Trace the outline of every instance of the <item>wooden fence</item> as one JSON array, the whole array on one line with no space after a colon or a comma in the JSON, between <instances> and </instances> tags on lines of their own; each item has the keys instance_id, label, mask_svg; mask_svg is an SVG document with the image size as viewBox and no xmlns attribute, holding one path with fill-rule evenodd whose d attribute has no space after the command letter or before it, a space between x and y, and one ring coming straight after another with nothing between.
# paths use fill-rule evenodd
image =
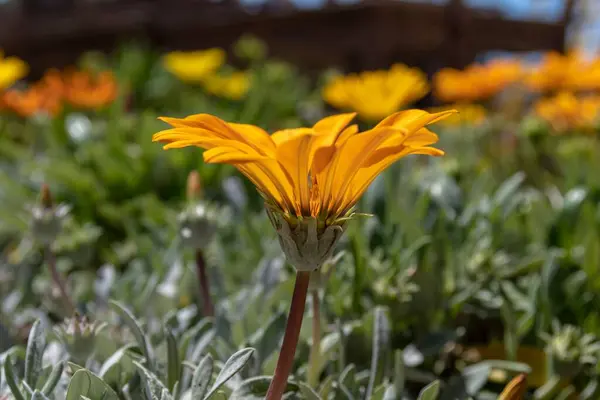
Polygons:
<instances>
[{"instance_id":1,"label":"wooden fence","mask_svg":"<svg viewBox=\"0 0 600 400\"><path fill-rule=\"evenodd\" d=\"M271 54L293 62L308 70L332 66L353 70L383 67L400 60L432 72L442 66L461 67L473 61L478 53L493 50L521 51L563 49L566 26L575 1L569 0L563 18L556 22L515 21L504 19L498 15L468 8L459 0L452 0L442 6L393 0L363 0L352 5L338 5L330 1L319 10L299 10L286 0L269 0L252 11L233 0L23 0L0 6L0 46L6 53L20 56L31 64L34 76L50 66L63 66L73 62L81 52L92 49L108 51L121 41L134 38L143 39L159 49L187 49L217 46L228 47L244 33L253 33L267 42Z\"/></svg>"}]
</instances>

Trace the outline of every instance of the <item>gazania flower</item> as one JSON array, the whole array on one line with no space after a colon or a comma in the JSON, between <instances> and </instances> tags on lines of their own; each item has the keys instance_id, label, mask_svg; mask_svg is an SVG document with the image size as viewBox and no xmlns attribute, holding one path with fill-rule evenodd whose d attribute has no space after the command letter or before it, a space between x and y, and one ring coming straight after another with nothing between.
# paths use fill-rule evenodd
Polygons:
<instances>
[{"instance_id":1,"label":"gazania flower","mask_svg":"<svg viewBox=\"0 0 600 400\"><path fill-rule=\"evenodd\" d=\"M244 97L248 91L251 81L250 73L238 71L226 76L214 74L206 78L204 82L204 86L207 91L217 96L227 98L233 100L238 100Z\"/></svg>"},{"instance_id":2,"label":"gazania flower","mask_svg":"<svg viewBox=\"0 0 600 400\"><path fill-rule=\"evenodd\" d=\"M588 132L593 132L600 121L600 96L588 96L580 98L569 92L562 92L555 96L539 100L534 107L535 114L546 121L551 124L554 130L559 133L564 133L570 131L576 130Z\"/></svg>"},{"instance_id":3,"label":"gazania flower","mask_svg":"<svg viewBox=\"0 0 600 400\"><path fill-rule=\"evenodd\" d=\"M426 95L429 90L426 75L421 71L415 68L411 68L401 64L396 64L389 70L368 71L357 74L352 74L335 78L326 85L323 90L323 99L336 108L355 111L363 118L367 120L378 120L402 108Z\"/></svg>"},{"instance_id":4,"label":"gazania flower","mask_svg":"<svg viewBox=\"0 0 600 400\"><path fill-rule=\"evenodd\" d=\"M297 268L313 270L319 267L331 250L355 204L376 176L396 160L409 154L443 155L442 151L429 146L439 139L424 126L449 116L453 110L434 114L419 110L409 110L391 115L382 121L373 129L359 133L356 125L348 125L355 114L343 114L323 119L310 128L289 129L275 132L272 136L257 126L226 122L207 114L194 115L183 119L161 118L174 128L154 134L153 140L165 143L165 149L193 146L204 148L204 162L232 164L253 182L266 201L267 207L277 228L285 232L280 232L285 252ZM296 230L315 235L310 245L317 243L322 236L326 239L313 254L298 252L289 235L302 235Z\"/></svg>"},{"instance_id":5,"label":"gazania flower","mask_svg":"<svg viewBox=\"0 0 600 400\"><path fill-rule=\"evenodd\" d=\"M436 73L433 79L435 96L439 99L446 102L464 101L468 102L484 100L489 98L499 93L509 85L519 80L523 74L522 66L519 62L510 60L496 60L485 64L475 64L462 71L450 68L445 68Z\"/></svg>"},{"instance_id":6,"label":"gazania flower","mask_svg":"<svg viewBox=\"0 0 600 400\"><path fill-rule=\"evenodd\" d=\"M39 114L47 114L51 116L57 115L62 110L62 103L60 97L55 96L38 86L34 86L26 90L8 90L3 97L4 107L23 117L30 117Z\"/></svg>"},{"instance_id":7,"label":"gazania flower","mask_svg":"<svg viewBox=\"0 0 600 400\"><path fill-rule=\"evenodd\" d=\"M434 113L449 109L450 108L459 112L439 121L439 125L451 127L470 125L475 126L482 124L487 119L487 111L481 104L457 103L447 107L441 107L430 109L428 111Z\"/></svg>"},{"instance_id":8,"label":"gazania flower","mask_svg":"<svg viewBox=\"0 0 600 400\"><path fill-rule=\"evenodd\" d=\"M15 57L3 57L3 53L4 52L0 51L0 91L8 88L18 80L24 77L28 72L28 68L27 64L23 61Z\"/></svg>"},{"instance_id":9,"label":"gazania flower","mask_svg":"<svg viewBox=\"0 0 600 400\"><path fill-rule=\"evenodd\" d=\"M311 272L317 269L330 257L334 246L344 230L346 221L352 217L352 209L369 185L381 172L398 159L410 154L443 155L442 151L430 146L438 141L438 137L424 126L449 116L453 111L432 114L419 110L410 110L392 114L372 129L359 134L357 125L348 125L356 114L341 114L323 119L310 128L287 129L270 134L256 126L227 122L207 114L194 115L183 119L161 118L173 127L155 134L152 140L164 143L166 149L196 146L206 150L203 155L205 162L231 164L251 180L265 199L268 215L277 232L282 249L288 259L297 268L296 281L284 338L274 376L266 396L267 400L281 399L287 385L299 336Z\"/></svg>"},{"instance_id":10,"label":"gazania flower","mask_svg":"<svg viewBox=\"0 0 600 400\"><path fill-rule=\"evenodd\" d=\"M79 108L90 109L99 109L113 102L117 96L118 86L114 77L111 72L106 71L94 76L89 72L85 71L73 71L64 74L64 94L65 100L74 106Z\"/></svg>"},{"instance_id":11,"label":"gazania flower","mask_svg":"<svg viewBox=\"0 0 600 400\"><path fill-rule=\"evenodd\" d=\"M166 54L163 58L163 64L166 69L175 76L182 81L190 83L201 83L205 78L214 74L225 62L225 53L223 49L216 48L205 50L184 52L182 51L177 51Z\"/></svg>"}]
</instances>

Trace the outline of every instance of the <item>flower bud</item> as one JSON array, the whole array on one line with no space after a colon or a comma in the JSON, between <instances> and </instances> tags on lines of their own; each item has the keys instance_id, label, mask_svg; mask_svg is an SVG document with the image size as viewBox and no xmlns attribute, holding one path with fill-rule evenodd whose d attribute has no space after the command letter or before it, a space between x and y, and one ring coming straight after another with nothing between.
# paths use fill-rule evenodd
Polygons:
<instances>
[{"instance_id":1,"label":"flower bud","mask_svg":"<svg viewBox=\"0 0 600 400\"><path fill-rule=\"evenodd\" d=\"M81 316L77 314L71 318L65 319L64 323L55 328L55 333L75 362L85 365L85 363L94 353L96 345L96 338L98 334L107 324L97 322L97 321L90 323L85 316Z\"/></svg>"},{"instance_id":2,"label":"flower bud","mask_svg":"<svg viewBox=\"0 0 600 400\"><path fill-rule=\"evenodd\" d=\"M179 235L185 245L195 249L205 248L212 238L216 231L219 217L219 211L213 206L205 202L198 202L187 207L179 216Z\"/></svg>"},{"instance_id":3,"label":"flower bud","mask_svg":"<svg viewBox=\"0 0 600 400\"><path fill-rule=\"evenodd\" d=\"M200 200L202 197L202 187L200 174L195 169L189 173L187 181L187 200L191 202Z\"/></svg>"},{"instance_id":4,"label":"flower bud","mask_svg":"<svg viewBox=\"0 0 600 400\"><path fill-rule=\"evenodd\" d=\"M267 51L266 46L263 41L258 38L251 35L246 35L237 42L234 47L234 51L237 57L252 61L259 61L264 59L266 55Z\"/></svg>"},{"instance_id":5,"label":"flower bud","mask_svg":"<svg viewBox=\"0 0 600 400\"><path fill-rule=\"evenodd\" d=\"M42 185L40 200L39 204L33 207L31 212L32 218L30 224L31 231L35 239L40 243L47 246L53 242L60 232L64 221L70 210L69 206L62 204L55 207L53 204L49 189L47 185Z\"/></svg>"},{"instance_id":6,"label":"flower bud","mask_svg":"<svg viewBox=\"0 0 600 400\"><path fill-rule=\"evenodd\" d=\"M324 225L319 226L319 221L315 218L311 217L299 218L287 217L277 210L267 206L266 209L271 222L277 233L281 247L288 261L299 271L313 271L319 268L330 258L336 243L342 235L345 229L345 224Z\"/></svg>"}]
</instances>

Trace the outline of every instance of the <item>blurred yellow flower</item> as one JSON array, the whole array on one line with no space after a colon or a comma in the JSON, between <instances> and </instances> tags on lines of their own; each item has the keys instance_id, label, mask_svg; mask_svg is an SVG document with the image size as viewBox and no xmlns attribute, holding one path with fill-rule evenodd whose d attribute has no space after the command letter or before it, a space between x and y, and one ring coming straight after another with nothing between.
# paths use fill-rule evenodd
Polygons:
<instances>
[{"instance_id":1,"label":"blurred yellow flower","mask_svg":"<svg viewBox=\"0 0 600 400\"><path fill-rule=\"evenodd\" d=\"M359 74L351 74L334 78L323 88L323 97L326 102L339 109L345 109L355 111L363 118L367 120L375 120L383 118L417 100L425 96L429 90L426 75L418 69L401 64L395 64L388 70L366 71Z\"/></svg>"},{"instance_id":2,"label":"blurred yellow flower","mask_svg":"<svg viewBox=\"0 0 600 400\"><path fill-rule=\"evenodd\" d=\"M18 80L26 76L29 69L26 63L20 59L15 57L3 57L3 53L0 49L0 91L8 88Z\"/></svg>"},{"instance_id":3,"label":"blurred yellow flower","mask_svg":"<svg viewBox=\"0 0 600 400\"><path fill-rule=\"evenodd\" d=\"M204 81L204 86L207 91L217 96L227 98L233 100L238 100L244 97L248 91L251 83L251 74L247 72L238 71L240 72L235 72L229 75L222 75L214 74L206 77Z\"/></svg>"},{"instance_id":4,"label":"blurred yellow flower","mask_svg":"<svg viewBox=\"0 0 600 400\"><path fill-rule=\"evenodd\" d=\"M583 53L579 51L573 51L565 55L555 52L550 52L545 54L541 62L528 75L525 81L528 87L533 90L541 92L555 90L596 90L600 89L600 59L585 57Z\"/></svg>"},{"instance_id":5,"label":"blurred yellow flower","mask_svg":"<svg viewBox=\"0 0 600 400\"><path fill-rule=\"evenodd\" d=\"M600 120L600 95L578 97L570 92L561 92L556 96L539 100L534 107L535 114L552 125L553 129L558 133L565 133L569 131L575 130L593 133Z\"/></svg>"},{"instance_id":6,"label":"blurred yellow flower","mask_svg":"<svg viewBox=\"0 0 600 400\"><path fill-rule=\"evenodd\" d=\"M69 71L64 74L63 82L64 86L64 99L75 107L86 109L99 109L113 102L117 96L118 90L118 85L112 73L108 71L105 71L95 75L87 71Z\"/></svg>"},{"instance_id":7,"label":"blurred yellow flower","mask_svg":"<svg viewBox=\"0 0 600 400\"><path fill-rule=\"evenodd\" d=\"M438 107L429 109L429 112L436 113L450 108L458 111L457 113L452 115L445 119L439 121L439 125L451 127L469 125L477 126L484 122L487 117L487 111L483 105L467 103L456 103L446 107Z\"/></svg>"},{"instance_id":8,"label":"blurred yellow flower","mask_svg":"<svg viewBox=\"0 0 600 400\"><path fill-rule=\"evenodd\" d=\"M164 67L175 76L182 81L190 83L201 83L205 78L214 74L225 62L225 51L219 48L213 48L207 50L191 51L185 52L181 51L177 51L166 54L163 58Z\"/></svg>"},{"instance_id":9,"label":"blurred yellow flower","mask_svg":"<svg viewBox=\"0 0 600 400\"><path fill-rule=\"evenodd\" d=\"M424 127L448 116L455 111L449 111L433 114L420 110L409 110L393 114L382 121L373 129L360 133L356 125L347 126L356 114L340 114L323 119L310 128L287 129L270 134L256 126L226 122L208 114L193 115L183 119L160 118L173 127L153 135L153 141L165 143L165 149L193 146L204 148L204 160L208 163L223 163L232 164L253 182L268 204L291 221L312 217L326 225L346 217L371 182L386 168L397 160L409 154L444 155L442 151L429 146L437 142L439 137Z\"/></svg>"},{"instance_id":10,"label":"blurred yellow flower","mask_svg":"<svg viewBox=\"0 0 600 400\"><path fill-rule=\"evenodd\" d=\"M521 63L515 60L494 60L484 64L475 64L470 66L463 70L458 70L450 68L443 68L435 74L433 80L435 96L440 100L447 102L464 101L469 102L487 99L499 93L507 87L520 79L523 75L523 69Z\"/></svg>"}]
</instances>

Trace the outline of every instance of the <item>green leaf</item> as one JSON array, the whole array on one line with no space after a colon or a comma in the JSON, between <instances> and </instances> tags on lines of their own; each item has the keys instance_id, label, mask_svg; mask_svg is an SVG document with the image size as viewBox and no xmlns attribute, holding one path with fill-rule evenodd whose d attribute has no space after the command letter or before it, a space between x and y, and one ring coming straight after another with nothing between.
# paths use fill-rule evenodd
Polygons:
<instances>
[{"instance_id":1,"label":"green leaf","mask_svg":"<svg viewBox=\"0 0 600 400\"><path fill-rule=\"evenodd\" d=\"M40 320L36 320L31 329L29 335L25 359L25 371L24 380L30 387L35 388L38 379L42 371L42 358L44 349L46 344L45 337L45 333Z\"/></svg>"},{"instance_id":2,"label":"green leaf","mask_svg":"<svg viewBox=\"0 0 600 400\"><path fill-rule=\"evenodd\" d=\"M380 383L383 377L384 369L386 362L386 355L389 354L390 340L390 324L386 314L386 310L382 307L376 307L374 311L373 341L370 376L366 394L366 398L370 398L374 391L376 386Z\"/></svg>"},{"instance_id":3,"label":"green leaf","mask_svg":"<svg viewBox=\"0 0 600 400\"><path fill-rule=\"evenodd\" d=\"M106 400L119 400L118 396L110 386L97 376L90 371L85 369L78 369L72 377L68 387L66 400L80 400L80 396L86 396L93 400L99 399Z\"/></svg>"},{"instance_id":4,"label":"green leaf","mask_svg":"<svg viewBox=\"0 0 600 400\"><path fill-rule=\"evenodd\" d=\"M174 336L170 329L165 326L165 333L167 345L167 365L168 369L167 376L167 382L169 390L173 390L175 383L179 380L180 376L180 372L181 364L179 358L179 354L176 341Z\"/></svg>"},{"instance_id":5,"label":"green leaf","mask_svg":"<svg viewBox=\"0 0 600 400\"><path fill-rule=\"evenodd\" d=\"M328 399L331 392L332 392L335 381L334 376L332 375L328 375L322 383L319 390L319 396L323 399Z\"/></svg>"},{"instance_id":6,"label":"green leaf","mask_svg":"<svg viewBox=\"0 0 600 400\"><path fill-rule=\"evenodd\" d=\"M228 359L223 368L217 377L214 384L208 393L205 397L205 400L210 398L223 384L234 376L237 372L241 370L250 359L254 350L253 348L245 348L237 352Z\"/></svg>"},{"instance_id":7,"label":"green leaf","mask_svg":"<svg viewBox=\"0 0 600 400\"><path fill-rule=\"evenodd\" d=\"M468 395L475 396L485 385L488 379L489 374L491 370L489 363L485 362L472 365L465 368L462 373L465 383L465 389Z\"/></svg>"},{"instance_id":8,"label":"green leaf","mask_svg":"<svg viewBox=\"0 0 600 400\"><path fill-rule=\"evenodd\" d=\"M154 400L161 400L165 390L167 390L163 383L159 380L157 376L137 361L132 361L141 373L142 379L145 384L145 392L149 399Z\"/></svg>"},{"instance_id":9,"label":"green leaf","mask_svg":"<svg viewBox=\"0 0 600 400\"><path fill-rule=\"evenodd\" d=\"M243 381L232 393L229 400L263 400L265 397L272 379L272 376L256 376ZM291 392L298 392L300 389L297 383L293 382L288 382L284 393Z\"/></svg>"},{"instance_id":10,"label":"green leaf","mask_svg":"<svg viewBox=\"0 0 600 400\"><path fill-rule=\"evenodd\" d=\"M25 400L23 395L19 388L19 385L14 373L11 357L8 354L4 362L4 368L5 376L6 380L11 392L16 400Z\"/></svg>"},{"instance_id":11,"label":"green leaf","mask_svg":"<svg viewBox=\"0 0 600 400\"><path fill-rule=\"evenodd\" d=\"M275 351L277 350L285 329L286 319L286 314L283 312L278 312L267 324L262 327L250 338L249 343L252 347L256 348L257 354L260 359L261 364L265 360Z\"/></svg>"},{"instance_id":12,"label":"green leaf","mask_svg":"<svg viewBox=\"0 0 600 400\"><path fill-rule=\"evenodd\" d=\"M297 382L297 383L299 387L300 391L306 400L322 400L320 396L309 386L306 383L302 382Z\"/></svg>"},{"instance_id":13,"label":"green leaf","mask_svg":"<svg viewBox=\"0 0 600 400\"><path fill-rule=\"evenodd\" d=\"M441 381L437 380L428 385L424 388L422 389L420 393L419 392L418 400L437 400L440 388L440 382Z\"/></svg>"},{"instance_id":14,"label":"green leaf","mask_svg":"<svg viewBox=\"0 0 600 400\"><path fill-rule=\"evenodd\" d=\"M65 362L61 360L58 364L54 366L48 378L41 389L41 393L46 396L49 396L54 390L61 378L65 366Z\"/></svg>"},{"instance_id":15,"label":"green leaf","mask_svg":"<svg viewBox=\"0 0 600 400\"><path fill-rule=\"evenodd\" d=\"M398 349L394 353L394 381L393 381L395 389L395 393L401 395L404 391L405 380L405 376L403 356L403 351Z\"/></svg>"},{"instance_id":16,"label":"green leaf","mask_svg":"<svg viewBox=\"0 0 600 400\"><path fill-rule=\"evenodd\" d=\"M125 323L132 332L150 368L153 369L154 365L154 357L150 346L148 340L144 334L141 327L134 317L133 314L120 303L111 299L109 303L112 309L123 319Z\"/></svg>"},{"instance_id":17,"label":"green leaf","mask_svg":"<svg viewBox=\"0 0 600 400\"><path fill-rule=\"evenodd\" d=\"M31 400L49 400L48 397L41 392L37 390L36 389L31 397Z\"/></svg>"},{"instance_id":18,"label":"green leaf","mask_svg":"<svg viewBox=\"0 0 600 400\"><path fill-rule=\"evenodd\" d=\"M495 193L493 198L493 202L496 207L505 205L517 191L521 185L524 181L526 177L525 173L520 171L515 174L503 182L500 186Z\"/></svg>"},{"instance_id":19,"label":"green leaf","mask_svg":"<svg viewBox=\"0 0 600 400\"><path fill-rule=\"evenodd\" d=\"M108 358L102 365L99 372L99 376L110 385L119 386L123 384L122 379L125 374L125 379L129 379L135 372L135 366L129 352L131 348L136 346L132 344L129 344L119 349Z\"/></svg>"},{"instance_id":20,"label":"green leaf","mask_svg":"<svg viewBox=\"0 0 600 400\"><path fill-rule=\"evenodd\" d=\"M207 354L201 361L197 368L195 369L194 374L192 380L191 393L192 395L191 400L202 400L204 397L211 379L213 371L214 363L211 355Z\"/></svg>"}]
</instances>

